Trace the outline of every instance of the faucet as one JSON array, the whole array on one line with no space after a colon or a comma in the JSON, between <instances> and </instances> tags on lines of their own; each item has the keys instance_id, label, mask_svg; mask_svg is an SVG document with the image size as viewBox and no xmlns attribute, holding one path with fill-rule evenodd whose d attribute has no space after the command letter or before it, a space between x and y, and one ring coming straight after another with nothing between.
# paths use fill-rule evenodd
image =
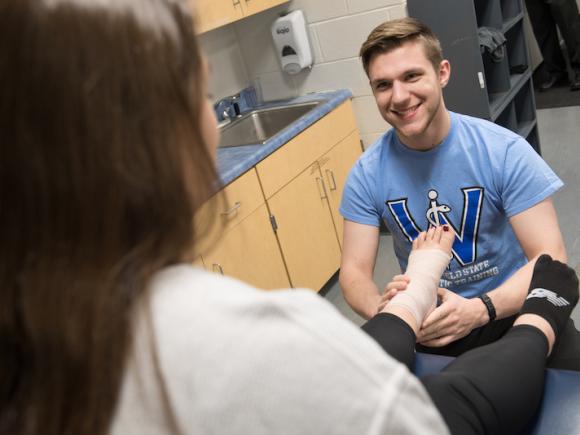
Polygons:
<instances>
[{"instance_id":1,"label":"faucet","mask_svg":"<svg viewBox=\"0 0 580 435\"><path fill-rule=\"evenodd\" d=\"M219 121L223 121L230 120L240 115L240 93L225 97L214 104L214 109L217 115Z\"/></svg>"}]
</instances>

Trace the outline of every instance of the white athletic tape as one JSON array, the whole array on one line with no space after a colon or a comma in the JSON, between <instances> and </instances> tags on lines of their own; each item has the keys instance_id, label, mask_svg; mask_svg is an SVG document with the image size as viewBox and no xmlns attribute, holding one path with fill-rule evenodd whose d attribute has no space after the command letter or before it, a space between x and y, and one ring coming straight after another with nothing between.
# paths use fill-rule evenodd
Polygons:
<instances>
[{"instance_id":1,"label":"white athletic tape","mask_svg":"<svg viewBox=\"0 0 580 435\"><path fill-rule=\"evenodd\" d=\"M450 255L439 249L422 249L412 251L409 257L407 269L405 273L411 279L405 290L400 292L389 302L389 305L402 306L409 310L417 320L417 324L420 325L425 317L435 306L439 280L443 272L451 259Z\"/></svg>"}]
</instances>

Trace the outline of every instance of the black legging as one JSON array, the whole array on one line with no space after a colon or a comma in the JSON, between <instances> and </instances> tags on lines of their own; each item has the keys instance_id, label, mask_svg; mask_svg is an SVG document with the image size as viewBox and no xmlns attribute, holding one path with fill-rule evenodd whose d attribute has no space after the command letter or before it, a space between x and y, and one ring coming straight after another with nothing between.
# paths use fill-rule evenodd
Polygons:
<instances>
[{"instance_id":1,"label":"black legging","mask_svg":"<svg viewBox=\"0 0 580 435\"><path fill-rule=\"evenodd\" d=\"M512 328L498 341L469 351L459 356L439 373L425 376L420 379L445 421L452 434L517 434L523 431L537 410L542 396L545 373L545 364L548 345L546 337L537 329L531 326L521 325ZM404 364L411 370L413 366L416 336L413 331L405 322L395 315L383 313L376 315L361 328L375 339L387 353Z\"/></svg>"},{"instance_id":2,"label":"black legging","mask_svg":"<svg viewBox=\"0 0 580 435\"><path fill-rule=\"evenodd\" d=\"M517 316L515 315L510 317L496 320L473 330L466 336L441 347L428 347L417 343L415 347L417 351L424 353L452 356L456 357L472 349L495 342L501 338L510 330ZM577 330L573 321L569 318L566 326L559 335L558 341L546 363L547 368L553 368L580 371L580 331Z\"/></svg>"}]
</instances>

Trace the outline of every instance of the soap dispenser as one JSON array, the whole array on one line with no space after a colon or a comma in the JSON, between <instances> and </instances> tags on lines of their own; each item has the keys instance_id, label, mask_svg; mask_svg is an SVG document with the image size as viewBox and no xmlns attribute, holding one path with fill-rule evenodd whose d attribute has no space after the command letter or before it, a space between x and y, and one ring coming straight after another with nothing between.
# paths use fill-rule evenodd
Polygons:
<instances>
[{"instance_id":1,"label":"soap dispenser","mask_svg":"<svg viewBox=\"0 0 580 435\"><path fill-rule=\"evenodd\" d=\"M296 10L275 20L272 26L272 34L277 53L280 60L283 71L289 74L296 74L303 69L312 65L312 55L304 16L302 10Z\"/></svg>"}]
</instances>

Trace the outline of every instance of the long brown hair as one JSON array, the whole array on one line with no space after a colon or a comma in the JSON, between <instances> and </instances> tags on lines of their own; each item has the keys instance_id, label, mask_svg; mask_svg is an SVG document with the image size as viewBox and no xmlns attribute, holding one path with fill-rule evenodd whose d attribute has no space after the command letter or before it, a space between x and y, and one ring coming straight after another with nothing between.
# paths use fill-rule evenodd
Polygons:
<instances>
[{"instance_id":1,"label":"long brown hair","mask_svg":"<svg viewBox=\"0 0 580 435\"><path fill-rule=\"evenodd\" d=\"M182 260L194 244L193 214L214 188L216 175L211 156L201 136L200 119L202 107L202 61L191 18L179 0L1 0L0 5L0 307L0 434L105 434L111 424L132 339L131 323L137 302L145 297L150 276L165 266Z\"/></svg>"}]
</instances>

